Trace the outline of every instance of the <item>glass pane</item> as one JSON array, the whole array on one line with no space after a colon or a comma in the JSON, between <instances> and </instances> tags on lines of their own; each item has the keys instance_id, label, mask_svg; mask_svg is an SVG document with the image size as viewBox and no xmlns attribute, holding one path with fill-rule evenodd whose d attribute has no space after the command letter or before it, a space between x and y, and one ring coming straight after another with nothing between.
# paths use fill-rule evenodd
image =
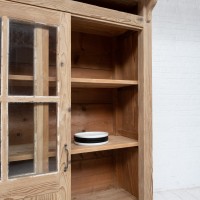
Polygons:
<instances>
[{"instance_id":1,"label":"glass pane","mask_svg":"<svg viewBox=\"0 0 200 200\"><path fill-rule=\"evenodd\" d=\"M12 95L33 95L33 89L34 59L34 26L30 24L11 20L10 23L9 44L9 94Z\"/></svg>"},{"instance_id":2,"label":"glass pane","mask_svg":"<svg viewBox=\"0 0 200 200\"><path fill-rule=\"evenodd\" d=\"M51 96L55 96L57 95L56 86L56 82L51 80L57 80L57 67L56 69L57 63L57 33L57 29L53 27L49 27L49 75L50 79L49 95Z\"/></svg>"},{"instance_id":3,"label":"glass pane","mask_svg":"<svg viewBox=\"0 0 200 200\"><path fill-rule=\"evenodd\" d=\"M38 174L49 173L47 172L57 171L57 104L55 103L50 104L32 103L10 103L9 106L9 177L18 176L24 176L31 173Z\"/></svg>"},{"instance_id":4,"label":"glass pane","mask_svg":"<svg viewBox=\"0 0 200 200\"><path fill-rule=\"evenodd\" d=\"M34 106L33 104L25 103L24 104L18 103L10 103L8 108L9 120L9 177L11 176L22 175L29 173L33 173L34 171Z\"/></svg>"},{"instance_id":5,"label":"glass pane","mask_svg":"<svg viewBox=\"0 0 200 200\"><path fill-rule=\"evenodd\" d=\"M57 74L56 70L57 40L57 28L36 24L31 24L10 20L10 31L9 64L9 95L26 95L45 96L49 96L56 95L56 80Z\"/></svg>"}]
</instances>

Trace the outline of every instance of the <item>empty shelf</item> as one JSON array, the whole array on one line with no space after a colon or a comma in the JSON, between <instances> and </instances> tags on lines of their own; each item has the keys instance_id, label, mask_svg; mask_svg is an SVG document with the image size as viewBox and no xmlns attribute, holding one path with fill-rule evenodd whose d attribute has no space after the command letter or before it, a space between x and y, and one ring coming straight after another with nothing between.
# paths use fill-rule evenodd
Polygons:
<instances>
[{"instance_id":1,"label":"empty shelf","mask_svg":"<svg viewBox=\"0 0 200 200\"><path fill-rule=\"evenodd\" d=\"M72 195L72 200L104 200L133 200L137 200L136 197L135 197L123 189L119 188L110 188L112 189L103 190L90 193L84 194L73 196Z\"/></svg>"},{"instance_id":2,"label":"empty shelf","mask_svg":"<svg viewBox=\"0 0 200 200\"><path fill-rule=\"evenodd\" d=\"M138 85L138 81L125 80L121 80L105 79L95 79L77 78L72 78L71 81L72 87L87 88L87 87L92 88L117 88L129 86L136 85Z\"/></svg>"}]
</instances>

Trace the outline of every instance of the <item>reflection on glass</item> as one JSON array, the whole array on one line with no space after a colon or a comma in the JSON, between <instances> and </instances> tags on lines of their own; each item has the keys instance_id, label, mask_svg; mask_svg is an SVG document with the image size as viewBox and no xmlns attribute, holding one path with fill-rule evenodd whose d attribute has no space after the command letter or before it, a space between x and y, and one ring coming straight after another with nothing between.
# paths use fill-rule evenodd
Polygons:
<instances>
[{"instance_id":1,"label":"reflection on glass","mask_svg":"<svg viewBox=\"0 0 200 200\"><path fill-rule=\"evenodd\" d=\"M49 74L50 80L56 80L57 78L57 69L56 67L57 63L57 33L57 29L53 27L49 27ZM51 96L55 96L57 95L56 88L56 82L54 81L50 81L49 94Z\"/></svg>"},{"instance_id":2,"label":"reflection on glass","mask_svg":"<svg viewBox=\"0 0 200 200\"><path fill-rule=\"evenodd\" d=\"M34 59L34 25L22 22L15 21L11 20L10 23L9 44L9 94L12 95L33 95L33 89Z\"/></svg>"},{"instance_id":3,"label":"reflection on glass","mask_svg":"<svg viewBox=\"0 0 200 200\"><path fill-rule=\"evenodd\" d=\"M54 152L51 154L53 155L49 157L49 170L50 172L55 171L57 171L57 104L53 103L55 104L49 104L49 126L48 124L49 130L49 152Z\"/></svg>"},{"instance_id":4,"label":"reflection on glass","mask_svg":"<svg viewBox=\"0 0 200 200\"><path fill-rule=\"evenodd\" d=\"M9 111L9 177L22 176L26 176L31 173L38 174L42 174L50 172L57 171L57 104L55 103L50 104L44 103L10 103L8 111Z\"/></svg>"},{"instance_id":5,"label":"reflection on glass","mask_svg":"<svg viewBox=\"0 0 200 200\"><path fill-rule=\"evenodd\" d=\"M46 26L37 24L31 24L12 20L10 21L9 50L9 95L24 95L47 96L56 96L56 80L57 74L56 67L57 45L57 29L53 27ZM39 87L43 87L43 90L37 88Z\"/></svg>"}]
</instances>

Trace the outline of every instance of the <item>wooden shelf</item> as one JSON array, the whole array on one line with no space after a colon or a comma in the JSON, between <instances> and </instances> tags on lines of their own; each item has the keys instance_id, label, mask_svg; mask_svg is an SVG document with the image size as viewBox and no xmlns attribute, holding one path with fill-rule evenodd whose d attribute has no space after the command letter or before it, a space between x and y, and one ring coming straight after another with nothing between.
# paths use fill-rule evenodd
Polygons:
<instances>
[{"instance_id":1,"label":"wooden shelf","mask_svg":"<svg viewBox=\"0 0 200 200\"><path fill-rule=\"evenodd\" d=\"M9 154L9 162L17 161L30 160L34 159L34 148L33 144L25 144L21 145L14 145L10 146L9 151L10 151ZM56 151L54 147L53 149L51 142L50 144L49 157L56 157Z\"/></svg>"},{"instance_id":2,"label":"wooden shelf","mask_svg":"<svg viewBox=\"0 0 200 200\"><path fill-rule=\"evenodd\" d=\"M117 149L123 148L134 147L138 146L138 141L134 139L126 138L128 137L118 136L109 136L109 142L107 144L98 146L80 146L73 143L72 142L71 153L74 154L85 153L92 152L108 150Z\"/></svg>"},{"instance_id":3,"label":"wooden shelf","mask_svg":"<svg viewBox=\"0 0 200 200\"><path fill-rule=\"evenodd\" d=\"M92 193L84 194L73 196L72 195L72 200L97 200L95 199L102 200L133 200L137 200L136 197L135 197L123 189L119 188L112 188L110 189L98 191Z\"/></svg>"},{"instance_id":4,"label":"wooden shelf","mask_svg":"<svg viewBox=\"0 0 200 200\"><path fill-rule=\"evenodd\" d=\"M29 75L9 75L9 80L22 81L33 81L34 77ZM49 81L52 82L56 81L56 77L49 77Z\"/></svg>"},{"instance_id":5,"label":"wooden shelf","mask_svg":"<svg viewBox=\"0 0 200 200\"><path fill-rule=\"evenodd\" d=\"M129 86L138 85L138 81L124 80L116 80L110 79L112 80L106 79L95 79L77 78L72 78L71 81L72 87L87 88L87 87L92 88L117 88Z\"/></svg>"}]
</instances>

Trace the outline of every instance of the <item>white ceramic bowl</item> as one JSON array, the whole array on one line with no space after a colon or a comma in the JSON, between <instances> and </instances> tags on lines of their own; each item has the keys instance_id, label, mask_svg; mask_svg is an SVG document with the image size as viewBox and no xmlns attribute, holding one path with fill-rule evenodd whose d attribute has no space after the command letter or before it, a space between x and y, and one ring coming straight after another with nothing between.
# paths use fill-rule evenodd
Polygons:
<instances>
[{"instance_id":1,"label":"white ceramic bowl","mask_svg":"<svg viewBox=\"0 0 200 200\"><path fill-rule=\"evenodd\" d=\"M85 146L89 146L102 145L108 143L108 133L106 132L101 132L95 131L97 132L80 132L75 134L74 137L74 143L78 145Z\"/></svg>"}]
</instances>

